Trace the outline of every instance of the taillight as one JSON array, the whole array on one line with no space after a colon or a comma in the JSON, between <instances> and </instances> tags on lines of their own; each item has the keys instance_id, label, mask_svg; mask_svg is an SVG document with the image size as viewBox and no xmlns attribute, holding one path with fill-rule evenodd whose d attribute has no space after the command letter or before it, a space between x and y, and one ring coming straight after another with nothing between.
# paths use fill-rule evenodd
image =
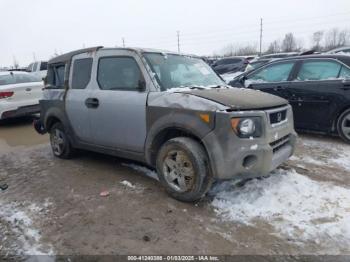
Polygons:
<instances>
[{"instance_id":1,"label":"taillight","mask_svg":"<svg viewBox=\"0 0 350 262\"><path fill-rule=\"evenodd\" d=\"M13 96L14 92L9 91L1 92L0 90L0 99L8 98Z\"/></svg>"}]
</instances>

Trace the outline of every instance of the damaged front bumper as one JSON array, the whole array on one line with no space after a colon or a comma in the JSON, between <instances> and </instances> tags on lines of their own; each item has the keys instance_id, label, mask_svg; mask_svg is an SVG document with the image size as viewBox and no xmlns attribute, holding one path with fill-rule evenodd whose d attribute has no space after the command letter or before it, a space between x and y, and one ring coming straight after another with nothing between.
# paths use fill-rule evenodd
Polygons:
<instances>
[{"instance_id":1,"label":"damaged front bumper","mask_svg":"<svg viewBox=\"0 0 350 262\"><path fill-rule=\"evenodd\" d=\"M294 130L292 109L288 105L287 110L287 120L279 125L274 126L269 124L269 119L266 111L244 112L230 114L228 119L227 113L218 113L216 117L216 126L221 128L216 128L203 138L203 142L207 148L211 148L208 153L211 165L212 171L217 179L242 179L266 176L289 158L294 152L297 135ZM263 135L258 138L240 138L236 136L231 127L229 121L233 117L248 117L251 116L261 116L264 120Z\"/></svg>"}]
</instances>

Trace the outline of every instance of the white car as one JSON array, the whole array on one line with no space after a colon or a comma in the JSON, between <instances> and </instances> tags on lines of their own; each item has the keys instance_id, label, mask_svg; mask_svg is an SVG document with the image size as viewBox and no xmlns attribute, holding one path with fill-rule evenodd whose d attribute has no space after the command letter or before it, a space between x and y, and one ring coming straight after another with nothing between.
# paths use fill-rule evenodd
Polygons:
<instances>
[{"instance_id":1,"label":"white car","mask_svg":"<svg viewBox=\"0 0 350 262\"><path fill-rule=\"evenodd\" d=\"M0 120L7 118L11 118L16 117L38 113L40 112L39 101L42 97L43 92L42 90L44 86L42 81L39 76L35 76L31 74L24 72L18 72L14 71L10 72L0 72Z\"/></svg>"},{"instance_id":2,"label":"white car","mask_svg":"<svg viewBox=\"0 0 350 262\"><path fill-rule=\"evenodd\" d=\"M40 77L41 79L45 77L46 77L47 73L47 62L45 61L40 61L32 63L28 66L26 71L30 73Z\"/></svg>"}]
</instances>

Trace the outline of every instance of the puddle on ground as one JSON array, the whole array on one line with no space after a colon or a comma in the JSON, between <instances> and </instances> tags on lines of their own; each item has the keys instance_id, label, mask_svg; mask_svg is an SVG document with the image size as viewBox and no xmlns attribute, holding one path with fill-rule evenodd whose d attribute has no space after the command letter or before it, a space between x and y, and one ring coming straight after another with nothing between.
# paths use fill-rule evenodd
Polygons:
<instances>
[{"instance_id":1,"label":"puddle on ground","mask_svg":"<svg viewBox=\"0 0 350 262\"><path fill-rule=\"evenodd\" d=\"M8 152L25 147L29 147L34 145L43 144L48 142L48 135L41 135L37 133L32 126L33 118L29 117L23 117L25 118L20 118L5 120L0 121L0 154Z\"/></svg>"}]
</instances>

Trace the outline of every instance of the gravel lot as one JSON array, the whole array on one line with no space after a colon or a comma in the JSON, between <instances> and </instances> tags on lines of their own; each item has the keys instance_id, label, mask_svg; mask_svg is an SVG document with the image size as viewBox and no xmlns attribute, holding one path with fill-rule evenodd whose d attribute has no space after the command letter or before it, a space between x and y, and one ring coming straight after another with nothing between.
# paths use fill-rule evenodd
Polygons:
<instances>
[{"instance_id":1,"label":"gravel lot","mask_svg":"<svg viewBox=\"0 0 350 262\"><path fill-rule=\"evenodd\" d=\"M296 154L289 162L274 172L270 177L252 180L244 184L228 181L215 184L207 198L196 204L185 204L170 198L158 184L154 172L133 162L93 153L84 152L72 160L61 160L53 157L48 142L48 137L37 135L31 127L31 119L0 122L0 184L7 183L9 187L0 193L0 257L20 258L26 255L39 254L71 255L78 254L90 255L105 254L248 254L266 255L350 254L350 147L337 138L323 137L312 135L300 135ZM103 197L99 193L107 190L110 195Z\"/></svg>"}]
</instances>

